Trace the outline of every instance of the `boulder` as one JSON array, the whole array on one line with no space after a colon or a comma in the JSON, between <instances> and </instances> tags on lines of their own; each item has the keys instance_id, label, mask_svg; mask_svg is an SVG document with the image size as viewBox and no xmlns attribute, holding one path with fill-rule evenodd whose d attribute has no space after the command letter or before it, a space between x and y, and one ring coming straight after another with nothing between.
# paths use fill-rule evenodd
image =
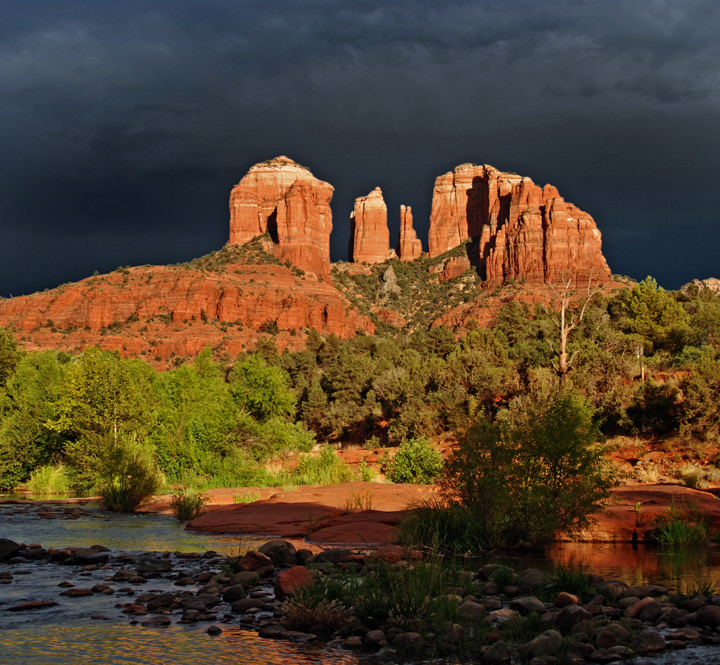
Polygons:
<instances>
[{"instance_id":1,"label":"boulder","mask_svg":"<svg viewBox=\"0 0 720 665\"><path fill-rule=\"evenodd\" d=\"M19 551L20 545L14 541L9 539L4 538L0 538L0 561L6 560L11 558Z\"/></svg>"},{"instance_id":2,"label":"boulder","mask_svg":"<svg viewBox=\"0 0 720 665\"><path fill-rule=\"evenodd\" d=\"M281 598L294 594L297 590L311 584L313 580L313 575L311 571L302 566L295 566L279 573L274 582L274 589L276 597Z\"/></svg>"},{"instance_id":3,"label":"boulder","mask_svg":"<svg viewBox=\"0 0 720 665\"><path fill-rule=\"evenodd\" d=\"M296 548L288 541L280 539L273 539L263 544L258 550L259 553L268 556L274 565L277 566L287 565L296 563Z\"/></svg>"}]
</instances>

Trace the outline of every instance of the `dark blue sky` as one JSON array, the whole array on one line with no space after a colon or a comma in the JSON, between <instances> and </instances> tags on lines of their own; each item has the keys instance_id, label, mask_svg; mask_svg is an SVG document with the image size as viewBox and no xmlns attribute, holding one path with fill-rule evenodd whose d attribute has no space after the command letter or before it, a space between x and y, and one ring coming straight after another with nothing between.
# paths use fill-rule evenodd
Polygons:
<instances>
[{"instance_id":1,"label":"dark blue sky","mask_svg":"<svg viewBox=\"0 0 720 665\"><path fill-rule=\"evenodd\" d=\"M229 191L252 164L285 153L335 186L332 260L347 259L348 219L354 199L381 185L389 206L392 237L396 237L400 203L412 205L424 248L434 177L465 161L487 163L556 185L565 198L592 214L599 224L611 270L640 279L651 273L665 288L675 288L695 277L720 276L717 258L720 241L720 42L720 4L713 0L547 0L467 1L171 0L0 0L0 295L28 293L124 265L183 261L221 247L227 238Z\"/></svg>"}]
</instances>

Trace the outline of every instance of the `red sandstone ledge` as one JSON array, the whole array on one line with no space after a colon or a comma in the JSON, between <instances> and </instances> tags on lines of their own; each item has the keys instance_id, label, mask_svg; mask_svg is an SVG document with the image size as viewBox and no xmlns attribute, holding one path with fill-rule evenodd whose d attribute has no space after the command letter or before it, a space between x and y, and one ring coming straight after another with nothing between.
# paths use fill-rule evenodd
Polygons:
<instances>
[{"instance_id":1,"label":"red sandstone ledge","mask_svg":"<svg viewBox=\"0 0 720 665\"><path fill-rule=\"evenodd\" d=\"M239 489L213 490L207 493L210 500L206 513L188 524L188 529L217 533L256 534L304 540L311 543L333 544L372 545L397 542L395 529L412 505L437 494L437 487L414 485L400 485L371 482L354 482L328 486L301 486L291 491L275 488L257 490ZM611 505L604 511L595 515L596 523L579 537L571 538L560 536L559 540L581 540L595 542L630 542L636 530L640 541L645 541L653 519L673 506L678 510L694 510L704 513L714 525L720 526L720 502L712 493L671 485L625 485L614 490ZM158 497L158 501L145 507L148 512L169 512L169 497ZM245 504L236 504L234 496L248 493L260 494L260 500ZM353 512L347 509L359 503L372 509Z\"/></svg>"}]
</instances>

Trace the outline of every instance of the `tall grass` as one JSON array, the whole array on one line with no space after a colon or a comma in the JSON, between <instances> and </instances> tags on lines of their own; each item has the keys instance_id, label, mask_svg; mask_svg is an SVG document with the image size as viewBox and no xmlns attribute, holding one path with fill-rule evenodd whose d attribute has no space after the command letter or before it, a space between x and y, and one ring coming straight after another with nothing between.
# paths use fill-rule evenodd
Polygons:
<instances>
[{"instance_id":1,"label":"tall grass","mask_svg":"<svg viewBox=\"0 0 720 665\"><path fill-rule=\"evenodd\" d=\"M570 560L568 563L556 563L548 580L545 589L548 594L556 594L564 591L576 595L581 599L590 596L596 587L591 582L589 576L590 570L588 565L581 561Z\"/></svg>"},{"instance_id":2,"label":"tall grass","mask_svg":"<svg viewBox=\"0 0 720 665\"><path fill-rule=\"evenodd\" d=\"M680 510L673 502L663 514L657 516L654 521L654 528L651 532L651 536L659 545L667 547L672 546L688 546L697 545L708 542L710 535L707 520L703 515L691 510Z\"/></svg>"},{"instance_id":3,"label":"tall grass","mask_svg":"<svg viewBox=\"0 0 720 665\"><path fill-rule=\"evenodd\" d=\"M30 479L27 484L28 489L32 492L38 494L69 494L71 487L71 481L69 475L65 466L61 464L55 466L49 465L43 466L36 469L32 472Z\"/></svg>"}]
</instances>

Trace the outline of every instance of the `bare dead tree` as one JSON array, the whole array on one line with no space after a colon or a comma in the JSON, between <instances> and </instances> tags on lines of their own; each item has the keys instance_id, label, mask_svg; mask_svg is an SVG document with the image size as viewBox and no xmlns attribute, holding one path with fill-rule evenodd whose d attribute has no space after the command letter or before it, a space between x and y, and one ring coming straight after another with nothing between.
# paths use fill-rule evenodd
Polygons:
<instances>
[{"instance_id":1,"label":"bare dead tree","mask_svg":"<svg viewBox=\"0 0 720 665\"><path fill-rule=\"evenodd\" d=\"M559 331L559 349L555 348L551 340L547 341L556 358L553 362L553 367L562 381L570 370L578 353L576 349L568 359L567 343L569 335L583 320L587 306L595 295L602 290L603 286L599 282L593 286L593 274L591 270L587 284L587 296L583 300L579 308L574 311L570 310L571 299L576 294L576 289L571 287L573 281L573 275L568 272L561 273L559 286L548 281L549 287L553 294L554 299L559 303L559 316L544 309Z\"/></svg>"}]
</instances>

